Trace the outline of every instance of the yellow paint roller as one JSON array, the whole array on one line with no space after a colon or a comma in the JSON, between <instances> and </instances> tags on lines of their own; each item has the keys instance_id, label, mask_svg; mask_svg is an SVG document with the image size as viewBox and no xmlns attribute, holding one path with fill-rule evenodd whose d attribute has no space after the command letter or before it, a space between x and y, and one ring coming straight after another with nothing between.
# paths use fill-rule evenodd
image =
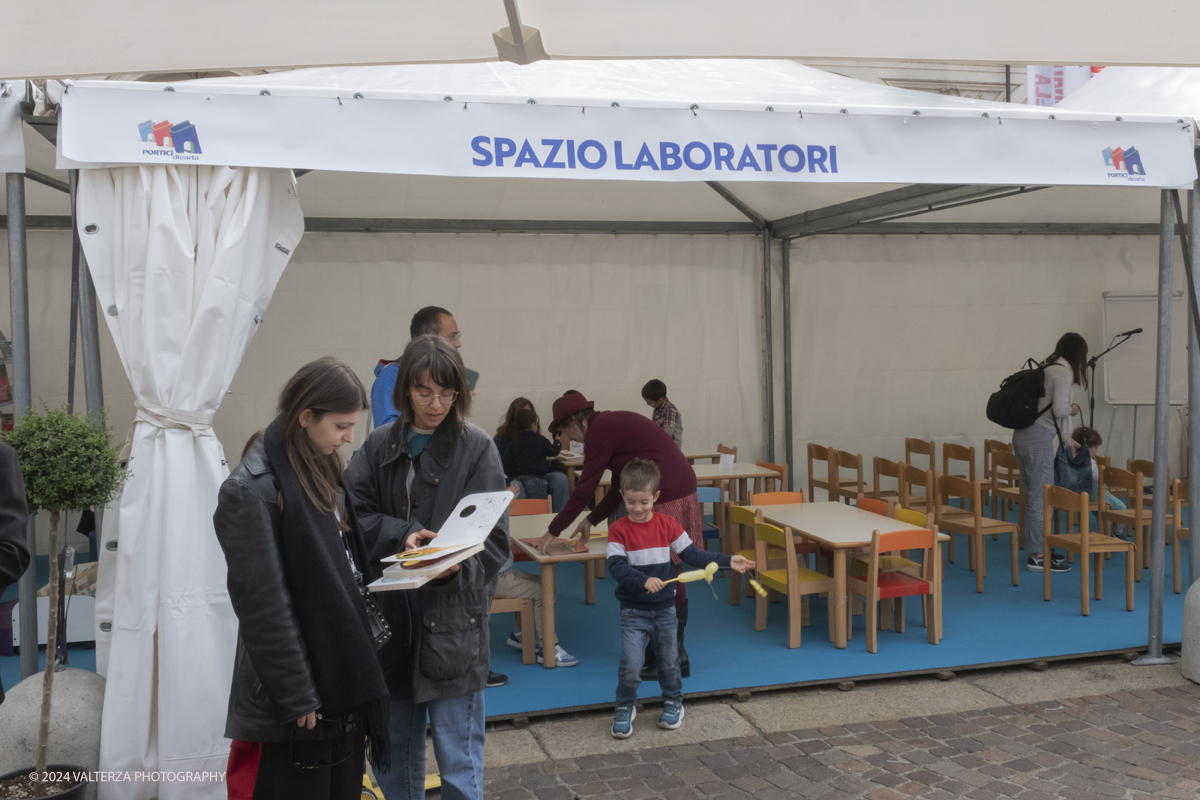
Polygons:
<instances>
[{"instance_id":1,"label":"yellow paint roller","mask_svg":"<svg viewBox=\"0 0 1200 800\"><path fill-rule=\"evenodd\" d=\"M670 579L664 582L664 584L677 581L683 583L693 582L701 580L711 583L714 575L718 569L716 562L711 562L702 570L696 570L683 573L676 578Z\"/></svg>"}]
</instances>

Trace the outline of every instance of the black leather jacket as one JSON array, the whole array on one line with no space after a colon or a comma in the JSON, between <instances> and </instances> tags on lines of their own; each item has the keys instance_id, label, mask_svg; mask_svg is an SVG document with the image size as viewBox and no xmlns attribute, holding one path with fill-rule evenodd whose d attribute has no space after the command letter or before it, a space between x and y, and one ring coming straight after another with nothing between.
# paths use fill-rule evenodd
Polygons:
<instances>
[{"instance_id":1,"label":"black leather jacket","mask_svg":"<svg viewBox=\"0 0 1200 800\"><path fill-rule=\"evenodd\" d=\"M228 563L228 593L240 624L225 733L226 738L265 742L286 741L289 725L320 706L304 643L286 585L278 541L281 531L278 482L266 457L261 436L221 487L213 524Z\"/></svg>"}]
</instances>

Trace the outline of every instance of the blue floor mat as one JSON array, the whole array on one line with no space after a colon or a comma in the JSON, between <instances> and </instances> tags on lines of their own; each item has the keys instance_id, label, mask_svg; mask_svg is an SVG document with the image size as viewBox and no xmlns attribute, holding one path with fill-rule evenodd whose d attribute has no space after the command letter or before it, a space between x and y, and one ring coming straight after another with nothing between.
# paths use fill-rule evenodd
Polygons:
<instances>
[{"instance_id":1,"label":"blue floor mat","mask_svg":"<svg viewBox=\"0 0 1200 800\"><path fill-rule=\"evenodd\" d=\"M689 584L689 619L685 642L691 661L691 677L684 680L685 694L861 677L891 673L948 669L1016 660L1030 660L1147 646L1150 572L1135 587L1135 611L1125 611L1124 555L1114 555L1104 570L1104 600L1092 600L1089 617L1081 616L1078 563L1068 573L1052 574L1052 601L1042 600L1042 573L1024 571L1025 552L1020 552L1019 586L1012 586L1007 536L986 539L988 567L983 594L976 593L974 573L967 569L967 538L958 536L956 564L947 563L943 581L943 638L939 645L928 644L917 600L906 603L906 632L879 631L877 655L866 653L863 617L854 617L853 637L844 651L829 643L825 600L811 599L811 626L803 629L801 648L787 649L787 612L784 603L771 604L766 631L754 632L754 601L744 597L740 606L728 605L728 580L719 575L712 585L717 597L703 584ZM523 714L614 702L620 649L619 610L611 577L596 582L596 603L590 607L583 602L583 566L574 564L557 567L556 627L561 645L580 660L577 667L550 670L521 664L520 650L504 645L513 624L511 613L492 617L492 670L509 675L509 684L485 692L488 716ZM1164 643L1180 643L1184 594L1173 593L1171 554L1167 549L1164 613ZM657 683L643 684L639 697L658 697ZM524 563L517 566L536 573L536 565Z\"/></svg>"}]
</instances>

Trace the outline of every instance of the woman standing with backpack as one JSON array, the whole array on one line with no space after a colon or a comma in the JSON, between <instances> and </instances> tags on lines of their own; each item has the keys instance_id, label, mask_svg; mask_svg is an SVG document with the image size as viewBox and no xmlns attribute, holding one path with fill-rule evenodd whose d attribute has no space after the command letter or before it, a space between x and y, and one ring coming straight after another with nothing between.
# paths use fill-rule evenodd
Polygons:
<instances>
[{"instance_id":1,"label":"woman standing with backpack","mask_svg":"<svg viewBox=\"0 0 1200 800\"><path fill-rule=\"evenodd\" d=\"M1013 448L1020 464L1020 475L1023 501L1021 510L1028 554L1026 570L1042 572L1046 567L1043 551L1043 485L1054 483L1054 461L1057 449L1054 441L1058 431L1062 431L1063 440L1074 452L1079 446L1069 437L1073 426L1070 418L1079 414L1079 406L1070 400L1073 385L1087 386L1086 370L1088 353L1087 343L1079 333L1069 332L1060 337L1053 353L1044 360L1044 398L1045 410L1031 426L1014 431ZM1068 572L1070 567L1062 556L1051 551L1048 565L1053 573Z\"/></svg>"}]
</instances>

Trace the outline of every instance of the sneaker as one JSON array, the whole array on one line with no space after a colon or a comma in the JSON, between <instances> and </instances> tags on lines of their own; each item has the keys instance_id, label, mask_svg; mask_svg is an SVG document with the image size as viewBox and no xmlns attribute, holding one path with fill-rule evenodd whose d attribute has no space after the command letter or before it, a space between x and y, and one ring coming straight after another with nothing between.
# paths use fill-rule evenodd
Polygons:
<instances>
[{"instance_id":1,"label":"sneaker","mask_svg":"<svg viewBox=\"0 0 1200 800\"><path fill-rule=\"evenodd\" d=\"M631 736L633 732L632 723L636 715L636 708L632 706L620 706L616 708L613 724L611 730L611 735L615 738L625 739Z\"/></svg>"},{"instance_id":2,"label":"sneaker","mask_svg":"<svg viewBox=\"0 0 1200 800\"><path fill-rule=\"evenodd\" d=\"M561 645L555 645L555 667L572 667L578 664L578 659L563 649ZM538 664L544 664L542 647L536 650L536 660Z\"/></svg>"},{"instance_id":3,"label":"sneaker","mask_svg":"<svg viewBox=\"0 0 1200 800\"><path fill-rule=\"evenodd\" d=\"M668 701L664 704L664 708L659 720L658 724L660 728L671 730L678 729L681 725L685 713L682 704Z\"/></svg>"},{"instance_id":4,"label":"sneaker","mask_svg":"<svg viewBox=\"0 0 1200 800\"><path fill-rule=\"evenodd\" d=\"M522 649L522 631L513 631L508 638L506 642L509 646L519 649Z\"/></svg>"},{"instance_id":5,"label":"sneaker","mask_svg":"<svg viewBox=\"0 0 1200 800\"><path fill-rule=\"evenodd\" d=\"M505 685L508 681L508 676L503 674L495 673L489 670L486 685L487 688L493 688Z\"/></svg>"},{"instance_id":6,"label":"sneaker","mask_svg":"<svg viewBox=\"0 0 1200 800\"><path fill-rule=\"evenodd\" d=\"M1056 560L1052 554L1050 562L1050 571L1053 573L1064 573L1071 571L1071 566L1061 556ZM1044 572L1044 556L1031 556L1028 557L1025 567L1027 571Z\"/></svg>"}]
</instances>

